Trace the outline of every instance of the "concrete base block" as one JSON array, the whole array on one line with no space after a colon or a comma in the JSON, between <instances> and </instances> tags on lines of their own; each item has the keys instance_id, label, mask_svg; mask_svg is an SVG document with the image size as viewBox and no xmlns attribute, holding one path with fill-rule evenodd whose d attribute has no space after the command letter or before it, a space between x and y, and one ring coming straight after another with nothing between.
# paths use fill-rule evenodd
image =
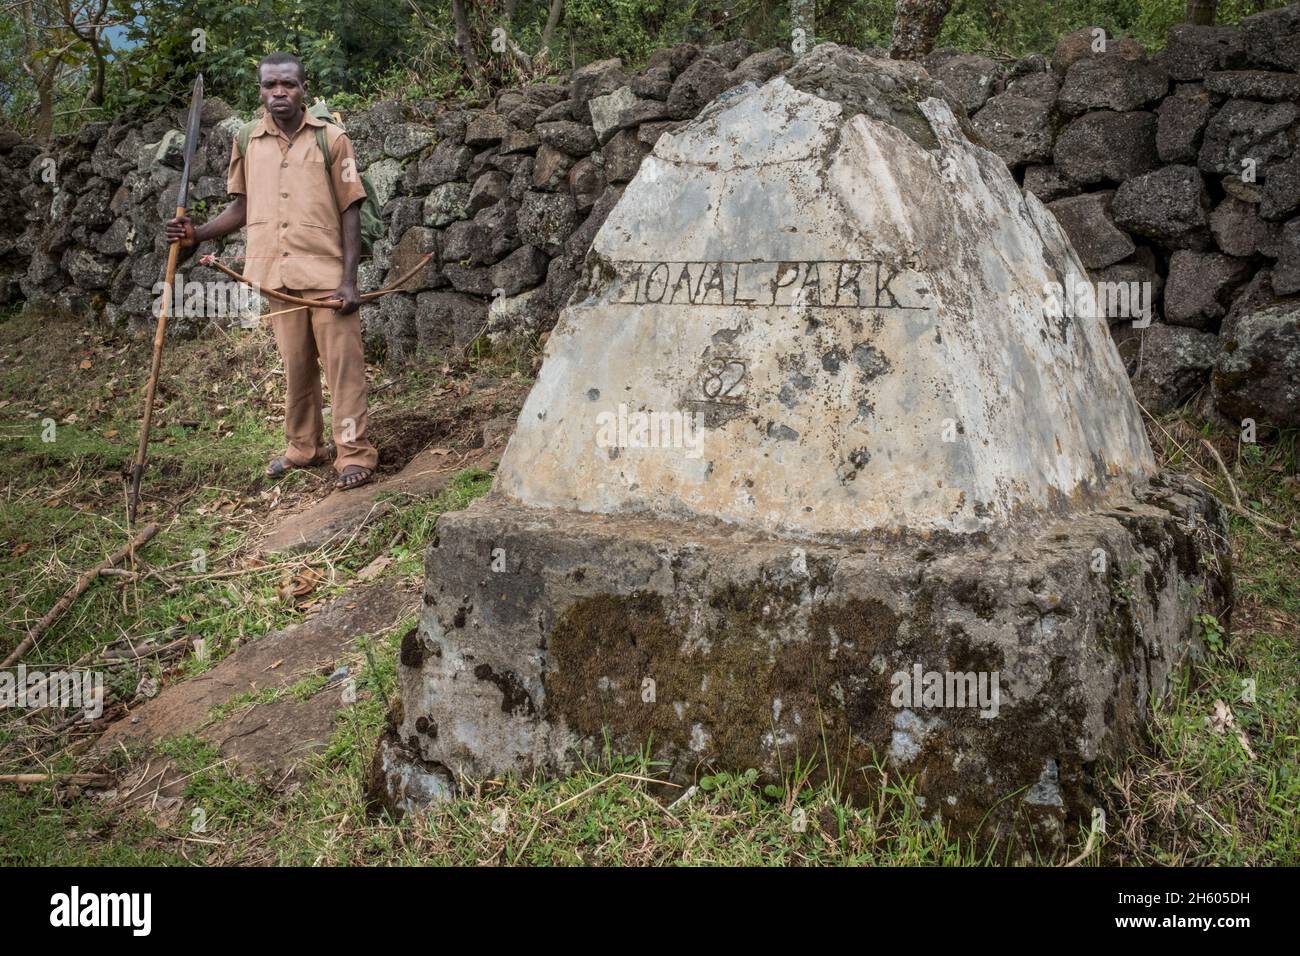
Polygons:
<instances>
[{"instance_id":1,"label":"concrete base block","mask_svg":"<svg viewBox=\"0 0 1300 956\"><path fill-rule=\"evenodd\" d=\"M408 810L465 777L563 773L600 754L607 734L617 753L651 749L675 783L688 784L708 769L756 769L774 780L798 761L838 775L847 792L868 800L874 762L915 780L927 814L951 824L955 832L1057 847L1076 838L1096 802L1092 782L1098 765L1133 748L1157 698L1183 660L1202 649L1192 617L1203 611L1228 618L1231 583L1223 516L1215 499L1189 484L1163 478L1108 508L1051 521L1006 536L783 538L701 521L685 524L649 516L604 516L521 507L497 493L443 519L428 554L423 619L401 644L400 699L376 759L373 797Z\"/></svg>"}]
</instances>

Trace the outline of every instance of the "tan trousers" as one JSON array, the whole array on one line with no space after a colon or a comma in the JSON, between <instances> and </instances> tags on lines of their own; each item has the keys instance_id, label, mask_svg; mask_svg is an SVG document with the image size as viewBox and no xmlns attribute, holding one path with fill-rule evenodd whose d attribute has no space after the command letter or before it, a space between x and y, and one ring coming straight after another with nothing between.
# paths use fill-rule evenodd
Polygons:
<instances>
[{"instance_id":1,"label":"tan trousers","mask_svg":"<svg viewBox=\"0 0 1300 956\"><path fill-rule=\"evenodd\" d=\"M323 421L320 367L322 363L332 400L332 434L338 452L333 467L340 473L347 465L358 465L374 470L379 455L367 438L367 389L359 311L344 316L329 308L310 309L303 308L272 317L275 340L284 365L286 380L285 428L288 447L285 455L293 465L305 465L327 453L322 441ZM279 290L305 298L328 298L332 290Z\"/></svg>"}]
</instances>

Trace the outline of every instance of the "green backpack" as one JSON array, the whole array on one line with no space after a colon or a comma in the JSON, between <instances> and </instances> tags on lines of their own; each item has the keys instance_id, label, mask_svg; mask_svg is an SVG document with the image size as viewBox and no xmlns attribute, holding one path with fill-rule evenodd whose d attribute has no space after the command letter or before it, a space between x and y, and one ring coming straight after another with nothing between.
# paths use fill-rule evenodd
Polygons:
<instances>
[{"instance_id":1,"label":"green backpack","mask_svg":"<svg viewBox=\"0 0 1300 956\"><path fill-rule=\"evenodd\" d=\"M386 231L381 219L375 189L368 173L362 173L360 178L366 194L360 209L360 227L362 250L367 253L372 252L374 243L384 235ZM327 137L324 128L316 127L315 132L317 144L326 164L326 179L337 208L337 198L332 177L328 171L329 157ZM345 129L334 117L327 104L323 100L319 100L308 109L309 114L333 125ZM240 157L245 155L252 134L261 121L254 119L240 128L237 139Z\"/></svg>"}]
</instances>

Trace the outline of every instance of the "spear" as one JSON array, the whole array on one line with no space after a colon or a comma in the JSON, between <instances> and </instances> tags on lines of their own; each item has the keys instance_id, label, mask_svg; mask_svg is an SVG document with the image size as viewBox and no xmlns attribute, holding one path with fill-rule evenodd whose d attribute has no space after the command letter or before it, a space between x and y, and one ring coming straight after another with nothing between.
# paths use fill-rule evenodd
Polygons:
<instances>
[{"instance_id":1,"label":"spear","mask_svg":"<svg viewBox=\"0 0 1300 956\"><path fill-rule=\"evenodd\" d=\"M137 510L140 486L145 464L155 393L160 370L169 306L173 296L173 287L180 249L180 241L174 241L169 248L165 277L164 295L160 307L154 342L150 375L147 383L143 418L136 457L130 475L131 486L128 498L128 527L133 527ZM191 163L197 146L203 97L203 78L200 72L194 84L184 146L184 158L175 215L178 219L186 214Z\"/></svg>"}]
</instances>

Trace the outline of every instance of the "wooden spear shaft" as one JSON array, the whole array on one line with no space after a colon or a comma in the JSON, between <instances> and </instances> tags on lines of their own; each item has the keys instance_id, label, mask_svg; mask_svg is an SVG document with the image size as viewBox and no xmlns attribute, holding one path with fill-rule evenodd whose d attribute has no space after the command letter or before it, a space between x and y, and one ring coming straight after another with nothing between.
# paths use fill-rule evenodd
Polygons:
<instances>
[{"instance_id":1,"label":"wooden spear shaft","mask_svg":"<svg viewBox=\"0 0 1300 956\"><path fill-rule=\"evenodd\" d=\"M38 637L52 625L90 585L102 570L113 567L122 561L137 548L148 542L159 530L158 523L150 523L130 542L119 549L98 565L83 574L71 589L66 592L47 613L29 632L27 636L0 664L0 670L12 666L33 646Z\"/></svg>"},{"instance_id":2,"label":"wooden spear shaft","mask_svg":"<svg viewBox=\"0 0 1300 956\"><path fill-rule=\"evenodd\" d=\"M147 382L143 417L136 456L131 475L131 486L128 507L128 527L133 527L138 505L139 491L145 463L156 389L159 377L170 304L174 293L173 286L179 258L180 244L179 240L170 244L165 276L164 294L160 307L153 348L150 377ZM175 216L179 219L186 214L185 206L177 206Z\"/></svg>"}]
</instances>

